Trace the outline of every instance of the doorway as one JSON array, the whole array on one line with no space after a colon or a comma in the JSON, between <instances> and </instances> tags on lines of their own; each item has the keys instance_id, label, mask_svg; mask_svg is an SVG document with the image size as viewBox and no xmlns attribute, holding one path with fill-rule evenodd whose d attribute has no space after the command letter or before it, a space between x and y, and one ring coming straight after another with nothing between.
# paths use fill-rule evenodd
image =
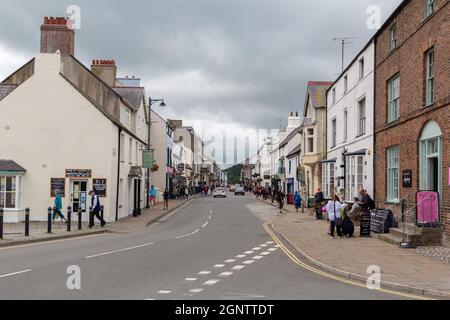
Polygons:
<instances>
[{"instance_id":1,"label":"doorway","mask_svg":"<svg viewBox=\"0 0 450 320\"><path fill-rule=\"evenodd\" d=\"M436 122L430 121L425 127L422 134L420 144L420 189L424 191L433 191L441 193L442 191L442 133Z\"/></svg>"},{"instance_id":2,"label":"doorway","mask_svg":"<svg viewBox=\"0 0 450 320\"><path fill-rule=\"evenodd\" d=\"M72 204L73 212L78 212L79 208L81 208L82 212L86 212L87 210L87 191L88 183L89 182L80 180L81 181L72 181L71 186L71 200Z\"/></svg>"}]
</instances>

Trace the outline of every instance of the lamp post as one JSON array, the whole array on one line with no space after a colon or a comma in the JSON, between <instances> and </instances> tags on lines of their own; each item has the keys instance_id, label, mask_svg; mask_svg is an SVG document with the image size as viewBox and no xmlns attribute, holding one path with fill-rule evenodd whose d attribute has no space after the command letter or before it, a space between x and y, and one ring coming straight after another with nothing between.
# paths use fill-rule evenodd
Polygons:
<instances>
[{"instance_id":1,"label":"lamp post","mask_svg":"<svg viewBox=\"0 0 450 320\"><path fill-rule=\"evenodd\" d=\"M151 134L152 114L152 105L158 102L161 102L160 107L164 108L164 107L168 106L165 103L164 99L152 99L150 96L149 101L149 111L148 132L148 138L147 151L151 153ZM146 208L149 209L150 207L149 196L150 184L150 180L151 168L147 168L147 179L146 183L147 187L147 193L146 197L147 199L146 204Z\"/></svg>"}]
</instances>

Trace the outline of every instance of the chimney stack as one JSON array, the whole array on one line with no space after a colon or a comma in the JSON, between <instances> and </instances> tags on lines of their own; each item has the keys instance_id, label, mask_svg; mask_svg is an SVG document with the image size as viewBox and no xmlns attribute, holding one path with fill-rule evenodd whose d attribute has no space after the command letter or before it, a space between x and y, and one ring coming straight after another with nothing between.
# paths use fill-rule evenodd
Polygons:
<instances>
[{"instance_id":1,"label":"chimney stack","mask_svg":"<svg viewBox=\"0 0 450 320\"><path fill-rule=\"evenodd\" d=\"M92 63L91 67L91 71L98 77L105 82L108 86L113 87L115 86L117 74L117 69L116 62L113 60L93 60Z\"/></svg>"},{"instance_id":2,"label":"chimney stack","mask_svg":"<svg viewBox=\"0 0 450 320\"><path fill-rule=\"evenodd\" d=\"M292 112L291 111L290 116L288 119L288 128L296 128L300 126L301 124L301 120L298 112Z\"/></svg>"},{"instance_id":3,"label":"chimney stack","mask_svg":"<svg viewBox=\"0 0 450 320\"><path fill-rule=\"evenodd\" d=\"M47 53L54 54L58 49L62 55L74 55L75 49L75 31L70 28L71 21L69 18L61 17L44 17L44 23L41 27L41 53Z\"/></svg>"}]
</instances>

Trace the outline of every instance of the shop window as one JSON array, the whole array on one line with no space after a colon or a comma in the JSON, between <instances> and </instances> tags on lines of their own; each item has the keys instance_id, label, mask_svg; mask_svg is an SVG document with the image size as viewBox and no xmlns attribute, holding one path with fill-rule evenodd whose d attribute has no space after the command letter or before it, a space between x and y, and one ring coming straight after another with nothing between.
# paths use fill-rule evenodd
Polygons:
<instances>
[{"instance_id":1,"label":"shop window","mask_svg":"<svg viewBox=\"0 0 450 320\"><path fill-rule=\"evenodd\" d=\"M346 201L353 201L355 197L359 197L359 190L364 187L364 156L351 156L346 158Z\"/></svg>"},{"instance_id":2,"label":"shop window","mask_svg":"<svg viewBox=\"0 0 450 320\"><path fill-rule=\"evenodd\" d=\"M17 177L0 176L0 208L9 209L16 209L16 205L17 201L16 197L18 197L17 185L18 179Z\"/></svg>"},{"instance_id":3,"label":"shop window","mask_svg":"<svg viewBox=\"0 0 450 320\"><path fill-rule=\"evenodd\" d=\"M324 197L329 199L330 198L334 195L334 174L335 170L334 169L335 163L333 162L331 163L323 163L322 166L322 190L324 194Z\"/></svg>"}]
</instances>

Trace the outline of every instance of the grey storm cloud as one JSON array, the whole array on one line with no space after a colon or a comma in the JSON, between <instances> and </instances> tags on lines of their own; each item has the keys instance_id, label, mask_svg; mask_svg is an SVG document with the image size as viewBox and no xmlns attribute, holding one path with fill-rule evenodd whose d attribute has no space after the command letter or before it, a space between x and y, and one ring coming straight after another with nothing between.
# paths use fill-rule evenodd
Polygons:
<instances>
[{"instance_id":1,"label":"grey storm cloud","mask_svg":"<svg viewBox=\"0 0 450 320\"><path fill-rule=\"evenodd\" d=\"M244 127L270 128L279 126L277 119L287 117L289 111L302 111L307 80L334 80L340 70L340 45L332 41L333 37L350 36L357 38L347 48L347 62L357 53L375 32L366 28L367 8L372 5L380 6L383 20L394 10L401 0L318 0L310 2L297 0L230 0L224 1L202 0L136 0L132 1L90 0L67 1L55 0L28 1L22 0L2 0L0 16L0 45L31 58L39 48L39 28L44 16L65 16L68 5L79 5L82 15L82 29L77 31L76 56L86 64L95 58L115 59L119 65L119 74L141 77L149 95L166 98L170 107L165 112L170 117L207 122L216 119L226 122L239 124Z\"/></svg>"}]
</instances>

